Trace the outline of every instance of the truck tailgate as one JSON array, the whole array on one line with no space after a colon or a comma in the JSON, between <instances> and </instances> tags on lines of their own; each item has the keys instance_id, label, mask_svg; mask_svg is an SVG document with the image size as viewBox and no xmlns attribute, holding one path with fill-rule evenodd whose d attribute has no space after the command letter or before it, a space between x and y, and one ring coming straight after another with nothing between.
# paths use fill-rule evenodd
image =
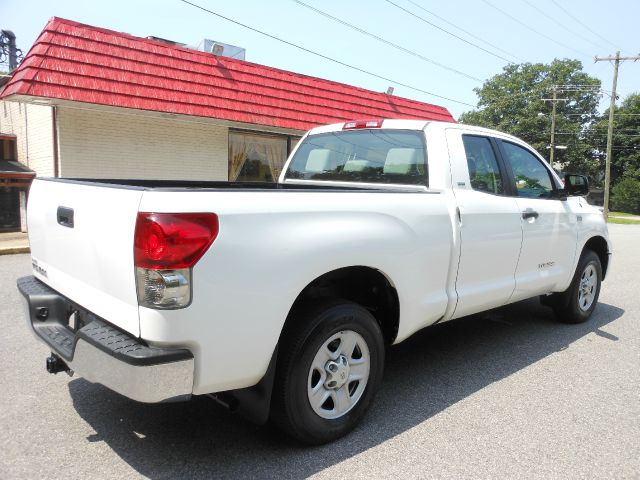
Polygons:
<instances>
[{"instance_id":1,"label":"truck tailgate","mask_svg":"<svg viewBox=\"0 0 640 480\"><path fill-rule=\"evenodd\" d=\"M60 293L90 311L134 335L139 337L139 322L133 254L134 233L138 208L144 190L140 188L63 180L35 179L30 190L28 206L28 230L35 276Z\"/></svg>"}]
</instances>

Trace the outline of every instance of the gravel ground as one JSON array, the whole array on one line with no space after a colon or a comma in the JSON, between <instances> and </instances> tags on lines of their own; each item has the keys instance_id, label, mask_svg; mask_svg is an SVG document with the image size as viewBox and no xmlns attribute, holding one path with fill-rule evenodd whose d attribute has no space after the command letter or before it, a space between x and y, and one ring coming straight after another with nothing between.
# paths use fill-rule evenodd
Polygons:
<instances>
[{"instance_id":1,"label":"gravel ground","mask_svg":"<svg viewBox=\"0 0 640 480\"><path fill-rule=\"evenodd\" d=\"M324 447L300 448L272 427L259 427L229 413L204 397L182 404L150 405L136 403L80 378L46 374L43 362L49 350L33 338L23 318L14 279L30 272L29 255L0 256L0 326L3 330L0 359L7 369L0 380L0 478L283 478L564 478L640 478L640 301L638 275L640 268L640 225L609 225L616 253L611 273L603 287L599 305L587 325L563 325L555 323L548 309L531 300L428 329L390 350L382 389L364 423L349 437Z\"/></svg>"}]
</instances>

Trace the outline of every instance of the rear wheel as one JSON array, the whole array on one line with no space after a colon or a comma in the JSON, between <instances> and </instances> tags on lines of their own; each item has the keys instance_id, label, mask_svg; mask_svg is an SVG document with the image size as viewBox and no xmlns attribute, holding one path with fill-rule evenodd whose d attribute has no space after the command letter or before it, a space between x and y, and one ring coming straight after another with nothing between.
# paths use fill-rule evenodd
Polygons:
<instances>
[{"instance_id":1,"label":"rear wheel","mask_svg":"<svg viewBox=\"0 0 640 480\"><path fill-rule=\"evenodd\" d=\"M298 440L310 444L321 444L343 436L355 427L367 410L381 382L384 362L384 345L381 329L374 317L364 308L354 303L336 300L323 302L294 313L290 327L285 330L281 344L274 388L272 419L277 425Z\"/></svg>"},{"instance_id":2,"label":"rear wheel","mask_svg":"<svg viewBox=\"0 0 640 480\"><path fill-rule=\"evenodd\" d=\"M550 300L551 305L558 320L565 323L581 323L586 321L591 315L597 304L601 286L602 276L602 269L600 260L597 254L590 250L585 250L582 254L580 259L570 287L564 292L552 296Z\"/></svg>"}]
</instances>

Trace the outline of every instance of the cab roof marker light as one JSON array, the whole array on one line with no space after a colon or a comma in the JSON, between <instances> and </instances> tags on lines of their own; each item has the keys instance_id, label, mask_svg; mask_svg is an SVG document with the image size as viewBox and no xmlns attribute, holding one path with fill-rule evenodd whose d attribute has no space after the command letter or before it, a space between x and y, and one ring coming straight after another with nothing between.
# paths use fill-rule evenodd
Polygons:
<instances>
[{"instance_id":1,"label":"cab roof marker light","mask_svg":"<svg viewBox=\"0 0 640 480\"><path fill-rule=\"evenodd\" d=\"M345 130L353 129L374 128L382 128L383 119L369 119L367 120L356 120L345 122L342 129Z\"/></svg>"}]
</instances>

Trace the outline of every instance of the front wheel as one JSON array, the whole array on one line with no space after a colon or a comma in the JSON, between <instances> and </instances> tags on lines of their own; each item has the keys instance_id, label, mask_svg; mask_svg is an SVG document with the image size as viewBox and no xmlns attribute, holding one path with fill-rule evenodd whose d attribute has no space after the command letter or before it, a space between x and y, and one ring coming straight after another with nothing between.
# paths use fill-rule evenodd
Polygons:
<instances>
[{"instance_id":1,"label":"front wheel","mask_svg":"<svg viewBox=\"0 0 640 480\"><path fill-rule=\"evenodd\" d=\"M602 277L602 269L600 259L596 253L590 250L585 250L582 254L580 259L570 287L564 292L554 295L552 306L558 320L565 323L581 323L586 321L591 315L596 306L600 292Z\"/></svg>"},{"instance_id":2,"label":"front wheel","mask_svg":"<svg viewBox=\"0 0 640 480\"><path fill-rule=\"evenodd\" d=\"M353 429L365 413L381 382L384 363L384 345L382 332L376 320L365 308L351 302L336 300L326 301L296 312L291 319L291 325L285 330L281 344L274 388L272 419L276 424L299 441L310 444L320 444L337 439Z\"/></svg>"}]
</instances>

